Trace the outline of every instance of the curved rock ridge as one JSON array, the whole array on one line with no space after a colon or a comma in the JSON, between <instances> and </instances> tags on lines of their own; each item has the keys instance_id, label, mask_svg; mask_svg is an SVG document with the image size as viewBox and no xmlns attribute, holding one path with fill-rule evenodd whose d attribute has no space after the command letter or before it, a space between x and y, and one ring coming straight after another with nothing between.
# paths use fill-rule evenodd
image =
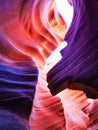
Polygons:
<instances>
[{"instance_id":1,"label":"curved rock ridge","mask_svg":"<svg viewBox=\"0 0 98 130\"><path fill-rule=\"evenodd\" d=\"M47 87L46 76L46 72L44 70L40 70L37 86L36 85L36 90L34 100L33 107L30 118L29 123L30 121L30 129L33 130L51 130L49 129L54 130L65 130L65 123L64 112L60 98L56 96L52 96L48 88Z\"/></svg>"},{"instance_id":2,"label":"curved rock ridge","mask_svg":"<svg viewBox=\"0 0 98 130\"><path fill-rule=\"evenodd\" d=\"M35 59L40 66L44 65L47 57L51 54L51 53L60 43L64 38L66 30L66 24L60 14L56 8L55 3L54 1L49 1L45 0L39 1L40 0L33 1L35 0L27 1L23 0L13 1L6 0L2 1L2 0L0 2L0 15L1 13L0 20L0 29L4 36L10 43L13 46L23 53Z\"/></svg>"},{"instance_id":3,"label":"curved rock ridge","mask_svg":"<svg viewBox=\"0 0 98 130\"><path fill-rule=\"evenodd\" d=\"M97 58L98 52L98 28L96 28L98 25L98 5L96 8L97 1L95 1L91 0L89 4L89 1L87 0L86 4L83 0L81 1L75 1L73 0L73 4L74 12L73 19L70 27L66 35L65 36L65 42L66 40L68 44L66 48L64 48L61 52L62 56L62 60L55 65L54 68L51 69L47 76L47 80L49 84L48 87L49 87L52 94L54 95L61 91L65 88L67 87L70 86L71 83L76 82L89 86L97 91L98 91L98 68L97 70L98 62L98 56ZM63 85L66 81L66 84L64 88L64 85ZM86 16L84 15L87 14Z\"/></svg>"},{"instance_id":4,"label":"curved rock ridge","mask_svg":"<svg viewBox=\"0 0 98 130\"><path fill-rule=\"evenodd\" d=\"M37 80L38 75L38 71L36 67L31 64L30 61L23 61L25 62L17 61L9 61L10 64L7 63L9 62L4 62L4 58L2 64L0 61L0 110L1 108L4 109L11 111L9 112L14 112L14 113L19 115L21 117L27 119L29 119L30 114L33 102L34 96ZM1 61L1 57L0 59ZM23 109L24 108L26 109Z\"/></svg>"},{"instance_id":5,"label":"curved rock ridge","mask_svg":"<svg viewBox=\"0 0 98 130\"><path fill-rule=\"evenodd\" d=\"M56 8L55 1L43 0L42 1L38 0L35 1L33 0L28 1L24 0L16 0L12 1L6 0L0 0L0 57L0 109L4 109L16 114L24 119L28 120L31 112L30 126L37 130L41 124L39 126L35 126L39 124L35 120L40 120L40 116L38 114L42 115L42 119L46 118L46 126L42 127L43 128L53 129L57 128L61 129L65 129L65 122L62 105L58 97L53 97L50 93L47 87L46 79L43 80L39 74L40 81L39 79L37 86L36 86L39 70L37 70L41 68L45 65L47 57L51 54L54 49L59 46L59 44L63 41L66 31L67 26L62 17ZM55 123L50 119L52 116L55 118ZM31 108L34 100L34 108ZM44 111L47 111L47 115L44 115ZM36 94L35 92L36 89Z\"/></svg>"}]
</instances>

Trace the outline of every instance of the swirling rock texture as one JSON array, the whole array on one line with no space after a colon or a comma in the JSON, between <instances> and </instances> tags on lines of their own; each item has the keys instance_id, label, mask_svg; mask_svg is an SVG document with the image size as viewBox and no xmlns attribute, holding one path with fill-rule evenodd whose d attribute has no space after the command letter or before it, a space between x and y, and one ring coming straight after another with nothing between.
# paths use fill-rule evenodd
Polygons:
<instances>
[{"instance_id":1,"label":"swirling rock texture","mask_svg":"<svg viewBox=\"0 0 98 130\"><path fill-rule=\"evenodd\" d=\"M98 98L98 69L94 69L98 67L98 57L97 59L98 51L98 28L96 28L98 25L98 2L93 0L89 2L88 0L86 2L81 0L77 1L78 0L73 0L74 13L73 20L67 34L66 33L65 39L68 43L67 47L63 49L62 54L62 60L51 69L47 76L48 86L49 87L52 94L55 95L66 88L69 88L75 90L80 90L84 91L89 98ZM76 122L74 118L74 114L76 117L77 115L75 111L76 110L74 105L72 101L70 100L70 104L72 103L74 107L72 109L70 105L68 108L67 107L67 103L68 97L66 100L66 93L64 93L65 95L65 102L64 99L61 95L62 102L64 106L64 111L65 115L66 123L68 130L69 128L70 130L72 125L72 129L81 129L88 129L83 124L87 124L88 120L83 120L87 122L83 123L80 120L81 124L77 121L77 125L73 124ZM90 128L93 129L98 129L98 122L97 112L98 111L93 108L98 104L93 100L87 108L89 107L88 114L88 116L92 125L95 121L97 123L96 124L95 128ZM82 112L79 117L83 116ZM71 112L74 113L72 117L72 114L70 115ZM80 97L81 96L78 97L78 101ZM95 115L94 117L94 113L96 113ZM80 118L75 117L78 119ZM70 121L70 123L67 122ZM86 16L84 15L87 14ZM82 84L77 84L80 83ZM96 99L95 100L97 103ZM81 104L80 107L81 109ZM86 107L85 105L84 108ZM78 109L77 110L79 113ZM80 125L79 127L77 126ZM82 123L82 127L81 126Z\"/></svg>"},{"instance_id":2,"label":"swirling rock texture","mask_svg":"<svg viewBox=\"0 0 98 130\"><path fill-rule=\"evenodd\" d=\"M0 58L0 109L2 109L7 110L16 114L22 118L26 119L27 121L29 118L32 106L34 96L36 83L37 81L38 71L36 67L32 65L32 61L28 60L24 61L14 61L5 59L1 57Z\"/></svg>"},{"instance_id":3,"label":"swirling rock texture","mask_svg":"<svg viewBox=\"0 0 98 130\"><path fill-rule=\"evenodd\" d=\"M46 79L45 78L45 74L39 74L38 84L36 85L38 75L38 71L37 66L40 73L44 73L44 70L41 70L46 61L46 59L51 53L63 40L66 30L66 25L59 13L56 9L54 1L43 1L35 0L37 1L31 0L32 1L18 0L11 1L7 0L1 0L0 3L0 60L0 109L8 110L16 114L22 118L28 120L30 114L34 96L35 93L34 106L31 114L30 123L31 129L54 129L65 129L65 121L64 117L63 110L59 97L53 97L50 93L47 87ZM46 121L43 126L43 121L47 120ZM36 95L35 92L35 85L36 87ZM43 77L39 75L43 75L44 79Z\"/></svg>"},{"instance_id":4,"label":"swirling rock texture","mask_svg":"<svg viewBox=\"0 0 98 130\"><path fill-rule=\"evenodd\" d=\"M10 112L13 113L23 119L28 120L31 112L33 100L34 98L35 88L37 80L38 74L38 70L33 60L27 56L19 52L16 48L12 46L8 40L7 40L3 34L0 34L0 113L2 113L2 118L0 119L0 129L7 129L1 126L6 126L7 128L6 124L8 121L10 122L10 116L9 118L3 118L3 117L5 117L6 110ZM5 111L4 115L2 112L2 109L5 110L4 113ZM10 124L9 128L12 125ZM5 121L4 119L8 119Z\"/></svg>"},{"instance_id":5,"label":"swirling rock texture","mask_svg":"<svg viewBox=\"0 0 98 130\"><path fill-rule=\"evenodd\" d=\"M0 0L0 109L6 109L19 115L19 116L28 120L29 119L30 124L30 129L33 130L86 130L88 123L88 116L81 110L90 104L87 101L85 94L79 91L73 91L69 89L53 97L47 87L46 76L46 72L44 66L46 62L47 57L51 54L54 49L58 47L63 40L66 32L67 26L59 12L57 8L54 0L48 1L50 0ZM61 96L64 100L60 100ZM38 75L38 68L39 70L39 78ZM31 113L30 120L29 117L30 113ZM78 100L77 97L81 97ZM35 90L35 85L36 87L36 93ZM75 113L75 118L73 113ZM38 76L38 83L37 81ZM34 97L34 103L33 102ZM32 108L32 102L33 106ZM31 106L32 110L31 112ZM37 82L37 86L36 83Z\"/></svg>"},{"instance_id":6,"label":"swirling rock texture","mask_svg":"<svg viewBox=\"0 0 98 130\"><path fill-rule=\"evenodd\" d=\"M63 110L62 104L59 97L55 96L52 96L50 93L49 89L47 87L47 82L45 80L45 71L41 70L39 76L40 74L39 78L38 82L39 81L36 87L36 91L34 101L32 112L30 118L30 126L31 130L51 130L49 129L53 130L57 129L58 130L63 130L63 129L65 130L65 120Z\"/></svg>"}]
</instances>

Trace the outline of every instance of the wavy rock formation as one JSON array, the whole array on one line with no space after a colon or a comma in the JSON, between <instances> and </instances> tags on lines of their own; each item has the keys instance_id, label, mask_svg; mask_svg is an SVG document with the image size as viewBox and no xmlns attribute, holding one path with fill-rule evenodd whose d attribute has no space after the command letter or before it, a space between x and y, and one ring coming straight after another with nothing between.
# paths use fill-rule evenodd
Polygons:
<instances>
[{"instance_id":1,"label":"wavy rock formation","mask_svg":"<svg viewBox=\"0 0 98 130\"><path fill-rule=\"evenodd\" d=\"M30 118L30 126L31 130L51 130L49 129L54 130L65 130L65 120L63 110L62 104L59 97L55 96L52 96L48 88L47 87L47 83L45 79L45 74L44 70L41 70L39 76L40 74L36 88L36 91L34 101L33 107Z\"/></svg>"},{"instance_id":2,"label":"wavy rock formation","mask_svg":"<svg viewBox=\"0 0 98 130\"><path fill-rule=\"evenodd\" d=\"M56 48L62 43L66 32L67 26L62 17L58 9L54 0L48 1L50 0L0 0L0 109L6 109L19 115L19 116L28 120L29 119L30 125L30 130L86 130L89 120L88 115L82 110L90 104L87 101L86 95L80 91L67 89L55 96L52 96L49 89L47 87L46 74L44 66L49 56L53 51ZM38 72L39 68L39 77L37 83ZM89 126L89 130L92 128ZM30 120L29 118L30 114ZM34 103L33 101L34 98ZM32 106L33 103L33 108ZM31 110L32 107L32 112Z\"/></svg>"},{"instance_id":3,"label":"wavy rock formation","mask_svg":"<svg viewBox=\"0 0 98 130\"><path fill-rule=\"evenodd\" d=\"M0 56L0 109L2 109L7 110L16 114L24 119L28 120L31 112L33 100L34 98L35 88L37 80L38 75L38 71L36 67L37 66L32 65L32 61L28 60L24 61L14 61L5 59Z\"/></svg>"},{"instance_id":4,"label":"wavy rock formation","mask_svg":"<svg viewBox=\"0 0 98 130\"><path fill-rule=\"evenodd\" d=\"M6 38L10 43L13 46L23 53L33 58L38 62L36 63L40 63L40 66L44 64L46 59L51 53L58 45L63 40L66 30L66 25L58 11L56 11L55 4L53 1L48 1L44 0L40 1L39 0L33 1L35 0L27 1L23 0L13 1L6 0L2 1L2 0L0 2L0 14L1 12L0 21L0 27L1 33L3 33ZM62 33L62 35L60 35L61 33L58 34L58 32L63 32ZM55 30L53 29L54 27L55 29Z\"/></svg>"},{"instance_id":5,"label":"wavy rock formation","mask_svg":"<svg viewBox=\"0 0 98 130\"><path fill-rule=\"evenodd\" d=\"M36 126L36 122L38 124L35 120L40 118L40 114L43 118L45 117L46 121L46 125L44 128L52 129L64 127L64 120L63 109L59 98L52 96L47 88L47 83L46 83L45 79L40 79L37 86L36 85L37 80L38 74L37 66L42 67L45 63L47 58L51 53L63 40L66 30L66 25L58 11L56 9L54 1L50 1L42 0L43 1L35 0L37 1L32 0L28 1L22 0L16 0L12 1L6 0L1 0L0 3L0 60L0 87L1 85L0 92L0 109L5 109L10 111L14 113L23 118L28 119L30 114L33 102L34 94L36 95L34 102L34 109L31 111L35 111L35 113L31 113L31 117L33 116L33 120L31 118L30 125ZM51 116L55 117L55 122L51 121ZM43 116L45 111L47 111L47 115ZM35 86L36 86L36 93L38 94L35 94ZM41 127L41 124L35 128ZM44 103L44 99L48 99L45 101ZM48 92L44 90L47 89ZM40 76L39 74L39 78L41 78ZM41 96L44 95L44 97ZM39 109L36 108L39 107ZM58 117L61 116L61 118Z\"/></svg>"}]
</instances>

